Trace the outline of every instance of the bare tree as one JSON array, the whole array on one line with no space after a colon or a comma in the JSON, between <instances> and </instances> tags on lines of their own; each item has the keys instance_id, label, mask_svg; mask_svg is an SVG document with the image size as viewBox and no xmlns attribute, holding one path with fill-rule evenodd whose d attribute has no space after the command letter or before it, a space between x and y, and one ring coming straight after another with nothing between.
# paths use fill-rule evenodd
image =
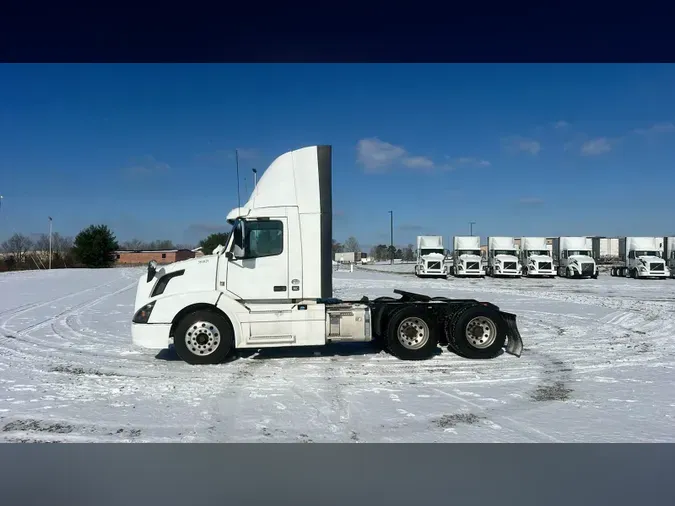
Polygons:
<instances>
[{"instance_id":1,"label":"bare tree","mask_svg":"<svg viewBox=\"0 0 675 506\"><path fill-rule=\"evenodd\" d=\"M1 248L6 253L13 256L18 263L23 263L26 259L26 254L32 248L33 244L30 238L21 234L15 234L2 244Z\"/></svg>"},{"instance_id":2,"label":"bare tree","mask_svg":"<svg viewBox=\"0 0 675 506\"><path fill-rule=\"evenodd\" d=\"M346 240L346 241L344 245L344 251L346 252L350 252L359 253L360 251L360 247L358 242L356 238L352 236Z\"/></svg>"},{"instance_id":3,"label":"bare tree","mask_svg":"<svg viewBox=\"0 0 675 506\"><path fill-rule=\"evenodd\" d=\"M155 240L157 241L153 241L148 245L148 249L155 250L166 250L175 249L173 242L170 240Z\"/></svg>"},{"instance_id":4,"label":"bare tree","mask_svg":"<svg viewBox=\"0 0 675 506\"><path fill-rule=\"evenodd\" d=\"M122 248L129 250L140 250L147 249L147 248L144 242L139 239L133 238L135 239L133 239L122 244Z\"/></svg>"}]
</instances>

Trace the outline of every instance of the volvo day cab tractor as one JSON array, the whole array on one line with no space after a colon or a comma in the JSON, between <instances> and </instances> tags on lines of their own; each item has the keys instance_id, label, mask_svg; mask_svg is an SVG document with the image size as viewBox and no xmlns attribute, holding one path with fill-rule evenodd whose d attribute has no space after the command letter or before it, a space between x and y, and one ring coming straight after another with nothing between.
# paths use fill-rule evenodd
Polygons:
<instances>
[{"instance_id":1,"label":"volvo day cab tractor","mask_svg":"<svg viewBox=\"0 0 675 506\"><path fill-rule=\"evenodd\" d=\"M417 236L417 243L415 273L417 277L442 277L447 278L447 271L445 265L445 253L442 236Z\"/></svg>"},{"instance_id":2,"label":"volvo day cab tractor","mask_svg":"<svg viewBox=\"0 0 675 506\"><path fill-rule=\"evenodd\" d=\"M153 260L138 283L131 329L133 344L157 350L173 344L179 357L191 364L212 364L221 362L237 350L279 347L317 346L337 342L376 342L399 359L426 359L435 356L439 343L468 358L495 358L504 346L509 354L520 356L523 346L514 315L503 311L490 302L433 297L394 289L398 297L362 298L358 300L342 300L332 297L332 148L328 146L310 146L283 154L274 160L259 180L246 205L231 210L226 219L233 226L226 245L219 245L212 254L159 267Z\"/></svg>"},{"instance_id":3,"label":"volvo day cab tractor","mask_svg":"<svg viewBox=\"0 0 675 506\"><path fill-rule=\"evenodd\" d=\"M597 279L598 275L598 271L596 263L592 255L592 239L588 237L559 237L553 239L553 250L558 262L558 276L569 278L590 278Z\"/></svg>"},{"instance_id":4,"label":"volvo day cab tractor","mask_svg":"<svg viewBox=\"0 0 675 506\"><path fill-rule=\"evenodd\" d=\"M480 236L455 236L453 239L453 251L452 255L453 263L451 269L452 274L457 277L485 277L485 268L483 265L480 244Z\"/></svg>"},{"instance_id":5,"label":"volvo day cab tractor","mask_svg":"<svg viewBox=\"0 0 675 506\"><path fill-rule=\"evenodd\" d=\"M664 250L664 237L621 237L619 240L619 252L620 264L610 267L610 274L613 276L639 278L666 278L670 277L670 271L663 256Z\"/></svg>"},{"instance_id":6,"label":"volvo day cab tractor","mask_svg":"<svg viewBox=\"0 0 675 506\"><path fill-rule=\"evenodd\" d=\"M513 237L488 237L488 257L487 274L492 277L521 277L522 274L520 262L518 256L518 252L515 241Z\"/></svg>"},{"instance_id":7,"label":"volvo day cab tractor","mask_svg":"<svg viewBox=\"0 0 675 506\"><path fill-rule=\"evenodd\" d=\"M555 272L553 258L549 251L546 238L542 237L522 237L520 244L520 255L523 274L527 277L555 277Z\"/></svg>"}]
</instances>

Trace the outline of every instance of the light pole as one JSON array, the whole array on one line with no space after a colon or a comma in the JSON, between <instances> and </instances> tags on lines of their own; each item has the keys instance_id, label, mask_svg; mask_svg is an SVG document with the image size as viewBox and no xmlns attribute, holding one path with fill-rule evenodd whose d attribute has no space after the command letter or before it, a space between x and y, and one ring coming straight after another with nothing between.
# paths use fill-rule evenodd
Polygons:
<instances>
[{"instance_id":1,"label":"light pole","mask_svg":"<svg viewBox=\"0 0 675 506\"><path fill-rule=\"evenodd\" d=\"M52 218L50 215L49 220L49 268L51 271L52 263Z\"/></svg>"},{"instance_id":2,"label":"light pole","mask_svg":"<svg viewBox=\"0 0 675 506\"><path fill-rule=\"evenodd\" d=\"M477 223L475 222L469 222L470 226L470 235L473 236L473 225Z\"/></svg>"},{"instance_id":3,"label":"light pole","mask_svg":"<svg viewBox=\"0 0 675 506\"><path fill-rule=\"evenodd\" d=\"M393 235L393 211L389 210L390 218L390 247L391 263L393 266L394 260L394 256Z\"/></svg>"}]
</instances>

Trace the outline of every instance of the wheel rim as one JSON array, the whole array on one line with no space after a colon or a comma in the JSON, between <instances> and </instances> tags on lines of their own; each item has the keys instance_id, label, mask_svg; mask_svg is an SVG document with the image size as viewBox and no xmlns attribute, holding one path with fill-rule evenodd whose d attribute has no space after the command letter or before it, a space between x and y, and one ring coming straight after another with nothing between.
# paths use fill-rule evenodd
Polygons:
<instances>
[{"instance_id":1,"label":"wheel rim","mask_svg":"<svg viewBox=\"0 0 675 506\"><path fill-rule=\"evenodd\" d=\"M190 326L187 330L184 337L185 343L190 352L197 356L207 356L215 352L221 340L221 335L218 329L213 323L206 321L197 321Z\"/></svg>"},{"instance_id":2,"label":"wheel rim","mask_svg":"<svg viewBox=\"0 0 675 506\"><path fill-rule=\"evenodd\" d=\"M417 317L410 317L403 320L399 325L397 335L399 341L406 349L415 350L422 348L429 340L429 328L425 321Z\"/></svg>"},{"instance_id":3,"label":"wheel rim","mask_svg":"<svg viewBox=\"0 0 675 506\"><path fill-rule=\"evenodd\" d=\"M497 328L495 323L490 318L479 316L470 320L466 327L465 336L470 345L478 349L483 349L492 345L495 341L497 337Z\"/></svg>"}]
</instances>

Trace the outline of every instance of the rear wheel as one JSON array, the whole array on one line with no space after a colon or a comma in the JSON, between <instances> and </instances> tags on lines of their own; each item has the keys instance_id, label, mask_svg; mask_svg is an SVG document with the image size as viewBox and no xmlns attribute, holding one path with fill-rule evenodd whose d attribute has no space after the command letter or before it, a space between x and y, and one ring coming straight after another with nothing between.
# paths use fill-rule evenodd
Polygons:
<instances>
[{"instance_id":1,"label":"rear wheel","mask_svg":"<svg viewBox=\"0 0 675 506\"><path fill-rule=\"evenodd\" d=\"M466 358L475 359L489 359L498 355L506 342L507 334L507 326L497 311L481 305L467 306L455 314L449 322L448 339L451 349Z\"/></svg>"},{"instance_id":2,"label":"rear wheel","mask_svg":"<svg viewBox=\"0 0 675 506\"><path fill-rule=\"evenodd\" d=\"M387 350L393 355L400 359L407 360L419 360L431 358L435 353L438 346L438 338L436 321L425 308L414 306L406 306L396 311L391 317L387 326L386 338Z\"/></svg>"},{"instance_id":3,"label":"rear wheel","mask_svg":"<svg viewBox=\"0 0 675 506\"><path fill-rule=\"evenodd\" d=\"M174 335L174 346L179 357L187 363L194 365L215 364L222 362L229 355L233 348L234 334L230 321L215 311L205 310L200 310L187 315L178 323Z\"/></svg>"}]
</instances>

